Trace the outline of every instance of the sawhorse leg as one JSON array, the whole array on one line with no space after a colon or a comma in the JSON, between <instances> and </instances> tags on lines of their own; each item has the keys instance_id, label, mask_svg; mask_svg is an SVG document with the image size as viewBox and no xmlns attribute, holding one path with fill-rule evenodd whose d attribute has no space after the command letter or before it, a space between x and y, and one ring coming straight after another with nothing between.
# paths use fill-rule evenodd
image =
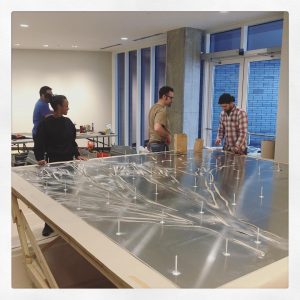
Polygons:
<instances>
[{"instance_id":1,"label":"sawhorse leg","mask_svg":"<svg viewBox=\"0 0 300 300\"><path fill-rule=\"evenodd\" d=\"M18 202L16 195L12 194L12 212L13 222L16 223L17 228L20 240L22 250L25 261L25 265L29 275L35 285L35 286L45 288L59 288L42 252L36 240L22 211L19 207Z\"/></svg>"}]
</instances>

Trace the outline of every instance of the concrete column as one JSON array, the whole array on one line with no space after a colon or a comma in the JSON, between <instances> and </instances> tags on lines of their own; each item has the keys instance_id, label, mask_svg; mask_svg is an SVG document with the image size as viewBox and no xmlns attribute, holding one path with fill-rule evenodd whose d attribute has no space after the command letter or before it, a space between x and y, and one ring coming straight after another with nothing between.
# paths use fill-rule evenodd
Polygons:
<instances>
[{"instance_id":1,"label":"concrete column","mask_svg":"<svg viewBox=\"0 0 300 300\"><path fill-rule=\"evenodd\" d=\"M289 110L288 112L289 104L289 55L288 57L289 49L289 37L288 33L289 29L288 18L288 13L284 11L283 32L282 38L281 59L280 73L279 92L278 104L277 121L276 135L275 148L275 155L274 160L279 162L288 163L289 157L288 158L289 148L289 122L288 124L289 116Z\"/></svg>"},{"instance_id":2,"label":"concrete column","mask_svg":"<svg viewBox=\"0 0 300 300\"><path fill-rule=\"evenodd\" d=\"M166 78L167 85L168 85L174 88L175 96L172 106L168 111L168 115L170 122L170 127L172 135L176 133L186 133L188 137L188 149L192 149L196 138L198 137L200 97L200 64L201 42L202 30L191 28L181 28L167 32L167 55Z\"/></svg>"}]
</instances>

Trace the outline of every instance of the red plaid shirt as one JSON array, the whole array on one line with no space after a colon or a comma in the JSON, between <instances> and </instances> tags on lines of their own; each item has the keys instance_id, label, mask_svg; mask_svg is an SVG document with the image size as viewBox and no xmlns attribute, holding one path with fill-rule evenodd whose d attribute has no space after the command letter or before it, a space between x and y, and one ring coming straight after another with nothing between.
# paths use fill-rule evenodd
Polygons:
<instances>
[{"instance_id":1,"label":"red plaid shirt","mask_svg":"<svg viewBox=\"0 0 300 300\"><path fill-rule=\"evenodd\" d=\"M220 114L220 118L217 138L222 140L224 137L224 149L229 151L233 151L236 149L244 151L247 146L247 140L248 118L247 113L241 109L234 106L229 115L223 110Z\"/></svg>"}]
</instances>

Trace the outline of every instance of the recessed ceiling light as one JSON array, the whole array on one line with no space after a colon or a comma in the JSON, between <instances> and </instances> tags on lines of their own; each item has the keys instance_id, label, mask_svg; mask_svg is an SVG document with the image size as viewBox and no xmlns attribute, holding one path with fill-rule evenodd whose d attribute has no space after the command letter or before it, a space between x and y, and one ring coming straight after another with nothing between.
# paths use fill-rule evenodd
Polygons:
<instances>
[{"instance_id":1,"label":"recessed ceiling light","mask_svg":"<svg viewBox=\"0 0 300 300\"><path fill-rule=\"evenodd\" d=\"M20 43L16 43L15 46L20 46Z\"/></svg>"},{"instance_id":2,"label":"recessed ceiling light","mask_svg":"<svg viewBox=\"0 0 300 300\"><path fill-rule=\"evenodd\" d=\"M78 48L78 45L72 45L72 48Z\"/></svg>"},{"instance_id":3,"label":"recessed ceiling light","mask_svg":"<svg viewBox=\"0 0 300 300\"><path fill-rule=\"evenodd\" d=\"M30 26L27 24L20 24L20 27L24 28L28 28Z\"/></svg>"},{"instance_id":4,"label":"recessed ceiling light","mask_svg":"<svg viewBox=\"0 0 300 300\"><path fill-rule=\"evenodd\" d=\"M126 37L121 37L121 40L128 40L128 38Z\"/></svg>"},{"instance_id":5,"label":"recessed ceiling light","mask_svg":"<svg viewBox=\"0 0 300 300\"><path fill-rule=\"evenodd\" d=\"M44 44L43 47L48 47L49 45L48 44Z\"/></svg>"}]
</instances>

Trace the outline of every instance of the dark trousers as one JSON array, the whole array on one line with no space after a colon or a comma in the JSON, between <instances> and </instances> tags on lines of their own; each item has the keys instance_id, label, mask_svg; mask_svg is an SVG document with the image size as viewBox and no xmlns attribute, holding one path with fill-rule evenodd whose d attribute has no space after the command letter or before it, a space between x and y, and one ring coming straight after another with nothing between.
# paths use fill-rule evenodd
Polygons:
<instances>
[{"instance_id":1,"label":"dark trousers","mask_svg":"<svg viewBox=\"0 0 300 300\"><path fill-rule=\"evenodd\" d=\"M246 147L242 154L243 155L247 155L247 147ZM228 151L232 152L233 151L227 150L226 150L224 146L223 149L224 151Z\"/></svg>"},{"instance_id":2,"label":"dark trousers","mask_svg":"<svg viewBox=\"0 0 300 300\"><path fill-rule=\"evenodd\" d=\"M148 149L152 152L156 152L169 151L169 146L167 144L163 143L150 143Z\"/></svg>"},{"instance_id":3,"label":"dark trousers","mask_svg":"<svg viewBox=\"0 0 300 300\"><path fill-rule=\"evenodd\" d=\"M53 162L57 162L68 161L73 160L73 156L71 155L52 155L50 154L46 156L47 162L49 158L49 163Z\"/></svg>"}]
</instances>

